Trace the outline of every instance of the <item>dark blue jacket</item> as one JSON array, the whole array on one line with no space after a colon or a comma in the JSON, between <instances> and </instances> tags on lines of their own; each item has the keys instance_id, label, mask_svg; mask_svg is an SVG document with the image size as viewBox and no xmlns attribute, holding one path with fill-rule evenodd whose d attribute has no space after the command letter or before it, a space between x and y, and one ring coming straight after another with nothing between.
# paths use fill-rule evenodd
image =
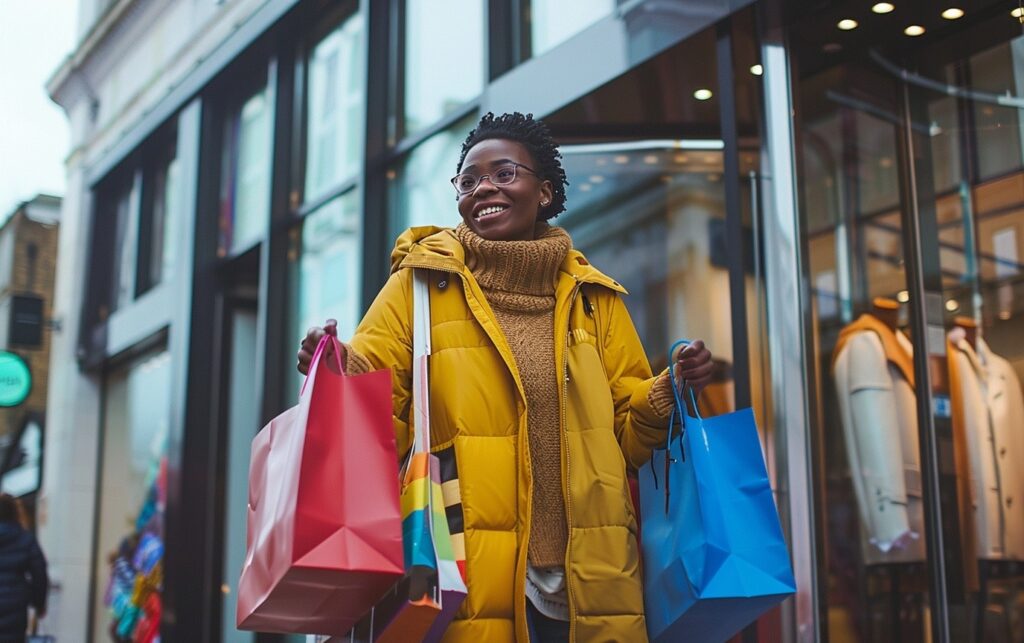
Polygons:
<instances>
[{"instance_id":1,"label":"dark blue jacket","mask_svg":"<svg viewBox=\"0 0 1024 643\"><path fill-rule=\"evenodd\" d=\"M39 612L45 612L49 581L47 576L46 561L33 534L13 522L0 522L0 642L24 640L27 624L27 608L30 604Z\"/></svg>"}]
</instances>

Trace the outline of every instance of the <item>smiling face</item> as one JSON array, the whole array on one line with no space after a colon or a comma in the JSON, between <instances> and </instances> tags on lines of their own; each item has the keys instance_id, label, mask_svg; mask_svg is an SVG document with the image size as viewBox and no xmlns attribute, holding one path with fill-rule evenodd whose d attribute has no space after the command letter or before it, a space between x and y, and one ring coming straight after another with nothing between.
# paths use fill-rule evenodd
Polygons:
<instances>
[{"instance_id":1,"label":"smiling face","mask_svg":"<svg viewBox=\"0 0 1024 643\"><path fill-rule=\"evenodd\" d=\"M542 179L523 167L517 167L515 181L506 185L495 185L488 179L482 180L473 191L458 197L458 209L466 225L482 238L495 241L532 240L541 204L551 203L552 187L550 182ZM536 163L524 145L517 142L503 139L487 139L475 145L466 155L461 172L478 176L489 175L501 167L514 163L536 170Z\"/></svg>"}]
</instances>

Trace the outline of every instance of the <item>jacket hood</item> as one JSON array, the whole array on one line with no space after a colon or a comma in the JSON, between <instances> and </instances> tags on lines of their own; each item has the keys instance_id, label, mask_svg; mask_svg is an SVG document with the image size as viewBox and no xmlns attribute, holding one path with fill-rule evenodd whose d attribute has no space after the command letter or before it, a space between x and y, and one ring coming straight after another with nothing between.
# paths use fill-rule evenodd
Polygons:
<instances>
[{"instance_id":1,"label":"jacket hood","mask_svg":"<svg viewBox=\"0 0 1024 643\"><path fill-rule=\"evenodd\" d=\"M423 268L462 273L465 269L465 251L455 235L453 229L434 226L411 227L400 235L391 254L391 273L404 268ZM560 270L567 273L581 282L598 284L616 292L628 294L625 288L590 264L581 252L571 248L561 266Z\"/></svg>"}]
</instances>

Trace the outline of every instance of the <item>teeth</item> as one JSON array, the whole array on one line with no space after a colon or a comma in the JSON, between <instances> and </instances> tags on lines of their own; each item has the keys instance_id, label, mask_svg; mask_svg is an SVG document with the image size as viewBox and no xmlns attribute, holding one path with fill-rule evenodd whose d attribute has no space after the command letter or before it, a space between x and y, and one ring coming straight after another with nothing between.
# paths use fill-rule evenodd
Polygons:
<instances>
[{"instance_id":1,"label":"teeth","mask_svg":"<svg viewBox=\"0 0 1024 643\"><path fill-rule=\"evenodd\" d=\"M477 216L478 218L499 212L507 208L503 206L493 206L484 209L479 212Z\"/></svg>"}]
</instances>

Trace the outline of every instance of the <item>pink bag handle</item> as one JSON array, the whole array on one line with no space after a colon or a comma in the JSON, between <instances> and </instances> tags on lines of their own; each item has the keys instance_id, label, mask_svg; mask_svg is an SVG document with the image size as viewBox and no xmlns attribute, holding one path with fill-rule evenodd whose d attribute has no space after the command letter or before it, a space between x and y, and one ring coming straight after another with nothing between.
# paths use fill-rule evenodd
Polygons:
<instances>
[{"instance_id":1,"label":"pink bag handle","mask_svg":"<svg viewBox=\"0 0 1024 643\"><path fill-rule=\"evenodd\" d=\"M338 341L334 336L325 333L319 342L315 351L302 386L300 390L300 397L303 395L309 382L318 368L328 343L332 343L334 350L334 355L340 374L345 376L345 370L340 358L340 346Z\"/></svg>"}]
</instances>

